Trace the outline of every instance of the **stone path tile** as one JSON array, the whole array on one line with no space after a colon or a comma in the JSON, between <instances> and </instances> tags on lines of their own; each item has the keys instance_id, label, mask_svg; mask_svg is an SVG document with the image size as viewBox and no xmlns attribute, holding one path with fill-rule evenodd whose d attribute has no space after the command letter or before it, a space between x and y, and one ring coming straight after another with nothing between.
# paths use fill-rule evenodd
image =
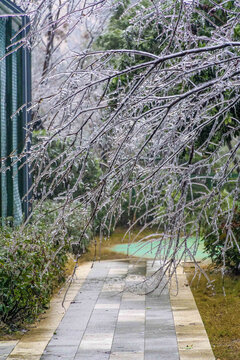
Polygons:
<instances>
[{"instance_id":1,"label":"stone path tile","mask_svg":"<svg viewBox=\"0 0 240 360\"><path fill-rule=\"evenodd\" d=\"M170 301L168 286L164 286L164 279L160 282L162 276L158 271L160 263L151 261L143 261L133 266L130 261L110 261L96 262L87 274L83 283L69 303L68 309L52 336L47 346L44 342L44 333L38 340L36 332L33 341L35 347L39 343L44 351L31 353L31 335L27 342L21 341L19 348L18 355L10 355L8 359L47 360L189 360L209 360L214 358L205 356L211 355L211 350L204 328L200 323L199 316L196 312L191 299L189 304L189 294L183 292L180 303L171 299L174 310L174 318ZM194 321L195 327L190 326L188 319L182 320L182 307ZM192 352L193 358L189 357L190 352L184 350L190 342L196 350ZM186 322L183 329L182 321ZM157 287L161 283L162 288Z\"/></svg>"},{"instance_id":2,"label":"stone path tile","mask_svg":"<svg viewBox=\"0 0 240 360\"><path fill-rule=\"evenodd\" d=\"M144 340L145 318L145 295L139 295L136 293L138 290L138 286L144 279L143 274L145 271L145 262L134 269L131 265L125 281L125 290L122 299L118 316L111 352L110 360L122 357L120 356L128 356L129 360L134 359L143 359L144 349Z\"/></svg>"},{"instance_id":3,"label":"stone path tile","mask_svg":"<svg viewBox=\"0 0 240 360\"><path fill-rule=\"evenodd\" d=\"M95 263L80 291L71 304L65 316L45 350L40 360L89 360L144 360L166 359L173 360L178 360L177 342L169 299L168 291L164 291L163 295L159 296L159 291L155 291L150 295L144 296L145 289L142 284L145 278L146 270L146 263L142 262L135 266L126 261ZM169 356L169 348L171 348L171 355Z\"/></svg>"},{"instance_id":4,"label":"stone path tile","mask_svg":"<svg viewBox=\"0 0 240 360\"><path fill-rule=\"evenodd\" d=\"M94 266L90 272L80 291L70 305L68 310L61 323L47 346L41 359L48 360L56 358L59 359L64 359L68 357L74 359L81 341L84 336L86 329L91 317L93 310L106 279L110 266L109 264L105 263L104 266Z\"/></svg>"},{"instance_id":5,"label":"stone path tile","mask_svg":"<svg viewBox=\"0 0 240 360\"><path fill-rule=\"evenodd\" d=\"M112 353L110 359L113 360L144 360L144 353L142 352L118 352L120 353L115 352L117 353Z\"/></svg>"},{"instance_id":6,"label":"stone path tile","mask_svg":"<svg viewBox=\"0 0 240 360\"><path fill-rule=\"evenodd\" d=\"M18 340L16 340L11 341L0 341L0 360L6 360L9 355L17 344L18 342Z\"/></svg>"},{"instance_id":7,"label":"stone path tile","mask_svg":"<svg viewBox=\"0 0 240 360\"><path fill-rule=\"evenodd\" d=\"M177 342L174 322L171 308L169 295L167 286L163 291L160 286L146 297L146 314L145 337L145 360L156 360L163 359L172 360L179 359ZM158 269L160 264L157 260L155 263L147 262L147 276L153 275ZM156 274L154 280L157 284L157 276L161 277L161 274Z\"/></svg>"},{"instance_id":8,"label":"stone path tile","mask_svg":"<svg viewBox=\"0 0 240 360\"><path fill-rule=\"evenodd\" d=\"M187 282L186 276L182 268L178 267L177 271L178 285L179 290L177 296L171 295L171 302L175 325L178 343L179 352L181 360L214 360L215 358L205 329L190 288ZM172 294L174 294L176 284L173 284Z\"/></svg>"}]
</instances>

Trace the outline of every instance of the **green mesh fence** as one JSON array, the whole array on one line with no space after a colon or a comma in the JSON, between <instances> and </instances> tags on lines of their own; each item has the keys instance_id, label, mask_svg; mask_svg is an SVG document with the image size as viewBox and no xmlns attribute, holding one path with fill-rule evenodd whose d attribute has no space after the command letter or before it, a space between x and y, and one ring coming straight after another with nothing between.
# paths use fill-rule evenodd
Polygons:
<instances>
[{"instance_id":1,"label":"green mesh fence","mask_svg":"<svg viewBox=\"0 0 240 360\"><path fill-rule=\"evenodd\" d=\"M4 219L7 215L7 201L8 203L7 194L7 185L6 168L7 146L7 130L6 107L6 59L4 58L6 46L6 19L0 19L0 68L0 110L1 122L0 126L1 132L1 138L0 136L1 142L1 213L2 221L4 224Z\"/></svg>"},{"instance_id":2,"label":"green mesh fence","mask_svg":"<svg viewBox=\"0 0 240 360\"><path fill-rule=\"evenodd\" d=\"M18 168L18 159L17 155L18 151L18 127L17 125L18 119L16 114L18 107L17 101L18 97L18 91L17 84L18 86L17 75L18 77L17 70L18 69L17 62L17 54L15 51L12 55L12 115L12 158L11 156L12 162L12 170L13 192L13 215L15 224L20 224L22 217L22 208L20 196L19 191ZM12 29L12 36L15 36L15 31Z\"/></svg>"},{"instance_id":3,"label":"green mesh fence","mask_svg":"<svg viewBox=\"0 0 240 360\"><path fill-rule=\"evenodd\" d=\"M19 81L22 75L20 69L19 63L21 60L21 50L17 50L10 55L4 56L7 50L7 46L11 45L11 40L20 28L10 18L6 19L0 18L0 137L1 145L0 149L1 163L1 173L0 180L1 190L0 213L2 224L4 226L6 217L13 217L15 226L20 224L23 216L22 205L20 194L20 189L22 182L19 178L19 164L18 155L21 150L19 144L19 138L22 143L22 115L16 110L22 105L19 101L19 94L21 91L22 81ZM10 50L15 50L12 46Z\"/></svg>"}]
</instances>

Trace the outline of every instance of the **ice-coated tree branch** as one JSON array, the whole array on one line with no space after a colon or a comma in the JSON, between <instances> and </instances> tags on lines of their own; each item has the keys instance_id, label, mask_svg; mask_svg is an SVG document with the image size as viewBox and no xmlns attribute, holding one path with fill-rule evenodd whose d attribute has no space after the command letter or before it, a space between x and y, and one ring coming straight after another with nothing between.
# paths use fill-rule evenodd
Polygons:
<instances>
[{"instance_id":1,"label":"ice-coated tree branch","mask_svg":"<svg viewBox=\"0 0 240 360\"><path fill-rule=\"evenodd\" d=\"M41 207L49 197L58 204L59 215L53 225L53 229L58 226L60 217L70 217L75 208L83 209L87 218L79 240L83 238L85 230L100 217L100 233L105 233L116 226L128 209L130 228L136 225L158 228L159 247L156 256L161 258L161 271L173 275L178 263L186 257L194 261L197 244L204 231L209 227L209 233L215 233L218 241L218 220L223 214L228 215L226 245L231 236L231 221L236 202L239 198L239 154L240 106L239 101L240 67L239 4L234 4L229 9L224 2L158 0L145 5L139 0L128 5L119 18L132 14L128 19L129 25L122 33L126 43L118 48L118 38L113 48L108 48L105 39L105 48L97 43L101 31L103 37L109 31L110 18L121 3L102 0L97 2L72 0L68 1L53 0L49 1L16 1L31 18L31 30L23 46L31 46L33 59L33 97L32 108L34 115L29 131L41 129L37 136L37 143L32 145L28 159L32 163L34 176L33 190L36 206ZM96 180L85 182L91 166L99 173ZM189 248L186 241L191 235L196 237L195 248ZM153 42L153 49L146 47L150 37ZM62 151L53 151L56 146L62 147Z\"/></svg>"}]
</instances>

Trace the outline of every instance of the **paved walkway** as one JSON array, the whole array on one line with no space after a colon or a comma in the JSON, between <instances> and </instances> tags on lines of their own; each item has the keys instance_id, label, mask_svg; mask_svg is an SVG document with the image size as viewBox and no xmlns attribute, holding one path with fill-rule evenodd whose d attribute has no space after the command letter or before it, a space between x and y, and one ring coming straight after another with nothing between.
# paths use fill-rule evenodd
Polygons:
<instances>
[{"instance_id":1,"label":"paved walkway","mask_svg":"<svg viewBox=\"0 0 240 360\"><path fill-rule=\"evenodd\" d=\"M0 344L0 360L5 360L15 347L17 345L18 341L12 340L14 341L1 341Z\"/></svg>"},{"instance_id":2,"label":"paved walkway","mask_svg":"<svg viewBox=\"0 0 240 360\"><path fill-rule=\"evenodd\" d=\"M95 264L81 290L75 299L42 356L41 360L54 360L58 359L71 360L84 360L88 359L95 360L124 360L143 360L145 355L146 360L164 359L175 360L179 358L174 324L168 295L166 292L159 298L156 292L148 296L133 293L138 290L136 284L142 281L145 270L145 263L135 267L126 262L103 262ZM125 287L130 289L123 293Z\"/></svg>"},{"instance_id":3,"label":"paved walkway","mask_svg":"<svg viewBox=\"0 0 240 360\"><path fill-rule=\"evenodd\" d=\"M167 288L160 294L160 288L145 295L146 289L153 290L157 277L151 284L143 282L146 274L151 275L157 268L159 264L152 265L152 261L141 262L134 266L128 261L104 261L95 263L93 268L89 269L87 277L70 303L67 311L55 330L51 327L51 336L47 339L47 324L31 338L31 332L18 344L7 358L7 354L1 356L1 345L0 349L0 360L10 359L18 360L22 359L61 360L175 360L182 359L210 360L214 359L200 316L194 313L195 309L184 292L183 302L189 303L187 307L180 300L180 309L175 301L172 312L171 301ZM196 324L195 338L191 338L191 333L194 328ZM200 341L200 350L197 344L199 331L201 336ZM190 310L190 318L189 320L186 309ZM187 330L186 334L182 331L183 327Z\"/></svg>"}]
</instances>

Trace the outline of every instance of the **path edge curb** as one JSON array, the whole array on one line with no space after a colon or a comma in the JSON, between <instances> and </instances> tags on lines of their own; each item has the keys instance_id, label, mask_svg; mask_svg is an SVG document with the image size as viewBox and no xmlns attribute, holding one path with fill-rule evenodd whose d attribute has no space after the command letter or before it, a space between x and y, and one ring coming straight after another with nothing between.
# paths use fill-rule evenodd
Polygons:
<instances>
[{"instance_id":1,"label":"path edge curb","mask_svg":"<svg viewBox=\"0 0 240 360\"><path fill-rule=\"evenodd\" d=\"M182 266L177 267L177 279L178 287L176 283L172 284L170 291L170 299L175 326L179 352L179 360L215 360L215 356L214 356L208 336L194 298L190 287L188 283L186 275Z\"/></svg>"},{"instance_id":2,"label":"path edge curb","mask_svg":"<svg viewBox=\"0 0 240 360\"><path fill-rule=\"evenodd\" d=\"M49 341L50 341L67 310L81 288L91 269L92 262L88 262L78 266L72 283L68 291L64 304L64 308L62 307L62 303L68 284L66 283L61 292L54 296L50 302L50 306L44 315L35 328L32 329L21 338L6 360L40 360L41 357Z\"/></svg>"}]
</instances>

